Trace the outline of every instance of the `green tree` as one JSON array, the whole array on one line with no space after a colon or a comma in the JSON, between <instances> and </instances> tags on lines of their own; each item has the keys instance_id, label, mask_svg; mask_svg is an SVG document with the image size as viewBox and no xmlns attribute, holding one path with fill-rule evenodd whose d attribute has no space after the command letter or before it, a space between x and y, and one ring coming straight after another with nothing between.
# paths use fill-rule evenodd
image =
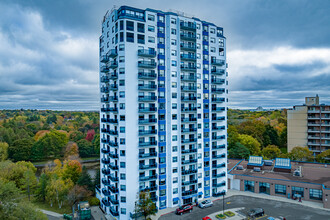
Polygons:
<instances>
[{"instance_id":1,"label":"green tree","mask_svg":"<svg viewBox=\"0 0 330 220\"><path fill-rule=\"evenodd\" d=\"M87 169L85 166L83 166L81 174L77 182L78 185L82 186L86 186L88 190L93 191L94 191L94 187L95 189L91 176L88 174Z\"/></svg>"},{"instance_id":2,"label":"green tree","mask_svg":"<svg viewBox=\"0 0 330 220\"><path fill-rule=\"evenodd\" d=\"M256 120L250 120L248 121L242 122L238 127L238 131L240 134L244 134L249 135L256 139L259 142L260 146L264 146L263 141L264 143L264 137L263 135L266 129L265 125L263 122Z\"/></svg>"},{"instance_id":3,"label":"green tree","mask_svg":"<svg viewBox=\"0 0 330 220\"><path fill-rule=\"evenodd\" d=\"M287 150L287 127L285 127L282 131L279 136L279 144L280 148L286 148Z\"/></svg>"},{"instance_id":4,"label":"green tree","mask_svg":"<svg viewBox=\"0 0 330 220\"><path fill-rule=\"evenodd\" d=\"M57 119L56 115L54 114L50 115L46 118L48 119L45 121L49 124L56 123Z\"/></svg>"},{"instance_id":5,"label":"green tree","mask_svg":"<svg viewBox=\"0 0 330 220\"><path fill-rule=\"evenodd\" d=\"M150 192L140 192L138 195L139 199L136 203L135 208L135 214L136 214L140 213L143 217L144 215L145 220L151 215L155 215L157 211L155 203L152 201Z\"/></svg>"},{"instance_id":6,"label":"green tree","mask_svg":"<svg viewBox=\"0 0 330 220\"><path fill-rule=\"evenodd\" d=\"M95 187L100 185L100 180L101 176L100 178L101 174L100 176L100 170L97 170L96 173L94 180L94 190L95 188Z\"/></svg>"},{"instance_id":7,"label":"green tree","mask_svg":"<svg viewBox=\"0 0 330 220\"><path fill-rule=\"evenodd\" d=\"M31 138L22 138L24 139L19 139L13 142L13 144L9 146L8 152L9 154L9 158L13 159L14 161L18 161L31 160L32 146L33 148L34 140Z\"/></svg>"},{"instance_id":8,"label":"green tree","mask_svg":"<svg viewBox=\"0 0 330 220\"><path fill-rule=\"evenodd\" d=\"M71 133L69 139L71 140L69 141L78 142L80 140L84 139L85 137L83 133L79 131L75 131Z\"/></svg>"},{"instance_id":9,"label":"green tree","mask_svg":"<svg viewBox=\"0 0 330 220\"><path fill-rule=\"evenodd\" d=\"M264 139L263 147L270 145L274 145L278 146L279 144L279 139L277 131L270 125L268 124L266 125L265 126L265 130L263 134L263 141Z\"/></svg>"},{"instance_id":10,"label":"green tree","mask_svg":"<svg viewBox=\"0 0 330 220\"><path fill-rule=\"evenodd\" d=\"M39 182L36 190L36 197L37 197L39 201L44 201L46 200L46 196L47 192L46 189L49 182L49 176L47 174L43 173L42 173L39 178Z\"/></svg>"},{"instance_id":11,"label":"green tree","mask_svg":"<svg viewBox=\"0 0 330 220\"><path fill-rule=\"evenodd\" d=\"M5 161L8 157L8 144L5 142L0 142L0 162L3 161Z\"/></svg>"},{"instance_id":12,"label":"green tree","mask_svg":"<svg viewBox=\"0 0 330 220\"><path fill-rule=\"evenodd\" d=\"M75 184L76 184L81 174L82 170L82 168L80 162L76 160L68 160L64 162L64 164L62 172L62 177L64 180L69 179Z\"/></svg>"},{"instance_id":13,"label":"green tree","mask_svg":"<svg viewBox=\"0 0 330 220\"><path fill-rule=\"evenodd\" d=\"M239 140L238 139L239 134L237 128L233 125L228 125L227 134L228 132L228 149L230 149L236 146L236 144Z\"/></svg>"},{"instance_id":14,"label":"green tree","mask_svg":"<svg viewBox=\"0 0 330 220\"><path fill-rule=\"evenodd\" d=\"M289 154L289 156L291 160L302 161L307 161L312 159L313 153L306 147L296 146L298 147L294 147Z\"/></svg>"},{"instance_id":15,"label":"green tree","mask_svg":"<svg viewBox=\"0 0 330 220\"><path fill-rule=\"evenodd\" d=\"M86 140L87 139L83 139L77 142L77 143L79 150L80 157L84 158L85 157L89 157L94 154L93 150L93 146L92 143Z\"/></svg>"},{"instance_id":16,"label":"green tree","mask_svg":"<svg viewBox=\"0 0 330 220\"><path fill-rule=\"evenodd\" d=\"M238 138L240 143L246 147L250 152L251 154L255 155L259 155L260 153L260 144L256 139L249 135L241 134L240 133Z\"/></svg>"},{"instance_id":17,"label":"green tree","mask_svg":"<svg viewBox=\"0 0 330 220\"><path fill-rule=\"evenodd\" d=\"M93 150L95 155L99 155L100 153L100 134L98 133L96 134L95 135L93 141L92 139Z\"/></svg>"},{"instance_id":18,"label":"green tree","mask_svg":"<svg viewBox=\"0 0 330 220\"><path fill-rule=\"evenodd\" d=\"M280 157L281 153L281 151L277 146L273 145L268 145L268 146L262 149L262 154L265 158L272 159L279 157Z\"/></svg>"},{"instance_id":19,"label":"green tree","mask_svg":"<svg viewBox=\"0 0 330 220\"><path fill-rule=\"evenodd\" d=\"M52 206L57 203L59 208L61 208L63 205L70 190L73 186L73 184L71 180L69 179L64 180L61 178L53 178L55 177L51 178L50 183L47 185L46 190L47 194L46 199L50 204Z\"/></svg>"},{"instance_id":20,"label":"green tree","mask_svg":"<svg viewBox=\"0 0 330 220\"><path fill-rule=\"evenodd\" d=\"M229 158L246 159L249 157L250 153L249 149L245 147L245 146L238 142L236 142L236 143L229 151L228 149Z\"/></svg>"},{"instance_id":21,"label":"green tree","mask_svg":"<svg viewBox=\"0 0 330 220\"><path fill-rule=\"evenodd\" d=\"M324 151L321 153L317 155L317 161L321 163L329 163L330 157L330 149L329 149L325 151Z\"/></svg>"}]
</instances>

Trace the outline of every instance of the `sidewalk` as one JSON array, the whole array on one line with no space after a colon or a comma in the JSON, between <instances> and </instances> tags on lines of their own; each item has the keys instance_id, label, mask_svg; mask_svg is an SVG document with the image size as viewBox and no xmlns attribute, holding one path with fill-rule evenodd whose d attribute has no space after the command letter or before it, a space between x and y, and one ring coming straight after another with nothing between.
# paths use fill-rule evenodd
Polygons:
<instances>
[{"instance_id":1,"label":"sidewalk","mask_svg":"<svg viewBox=\"0 0 330 220\"><path fill-rule=\"evenodd\" d=\"M226 196L225 194L225 198L227 198L233 196L245 196L259 198L273 200L283 202L291 203L299 205L306 206L312 208L321 209L327 211L329 211L329 209L323 208L323 204L321 203L308 201L304 201L304 200L301 202L284 197L272 196L265 194L261 194L249 192L234 190L228 190ZM151 216L151 220L156 220L162 216L163 215L174 212L179 207L171 207L173 208L168 208L161 210L159 210L157 214L155 216ZM222 200L222 196L218 197L212 197L208 198L213 201L220 200ZM235 219L231 218L229 219L233 220Z\"/></svg>"},{"instance_id":2,"label":"sidewalk","mask_svg":"<svg viewBox=\"0 0 330 220\"><path fill-rule=\"evenodd\" d=\"M57 218L61 219L63 216L63 214L61 214L54 212L41 209L39 209L40 211L47 215Z\"/></svg>"}]
</instances>

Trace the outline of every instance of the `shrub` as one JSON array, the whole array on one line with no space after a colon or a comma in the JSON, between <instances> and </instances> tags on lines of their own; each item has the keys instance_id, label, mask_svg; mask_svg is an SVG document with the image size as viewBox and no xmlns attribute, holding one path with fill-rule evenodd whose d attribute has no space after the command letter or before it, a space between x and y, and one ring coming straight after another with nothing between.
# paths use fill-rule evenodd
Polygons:
<instances>
[{"instance_id":1,"label":"shrub","mask_svg":"<svg viewBox=\"0 0 330 220\"><path fill-rule=\"evenodd\" d=\"M218 214L217 216L216 214L216 218L221 219L226 219L226 216L222 214Z\"/></svg>"},{"instance_id":2,"label":"shrub","mask_svg":"<svg viewBox=\"0 0 330 220\"><path fill-rule=\"evenodd\" d=\"M232 211L228 211L224 213L226 216L230 217L235 216L235 213L231 212Z\"/></svg>"},{"instance_id":3,"label":"shrub","mask_svg":"<svg viewBox=\"0 0 330 220\"><path fill-rule=\"evenodd\" d=\"M99 206L100 204L99 198L98 200L96 197L90 197L88 200L88 201L91 207L92 206Z\"/></svg>"}]
</instances>

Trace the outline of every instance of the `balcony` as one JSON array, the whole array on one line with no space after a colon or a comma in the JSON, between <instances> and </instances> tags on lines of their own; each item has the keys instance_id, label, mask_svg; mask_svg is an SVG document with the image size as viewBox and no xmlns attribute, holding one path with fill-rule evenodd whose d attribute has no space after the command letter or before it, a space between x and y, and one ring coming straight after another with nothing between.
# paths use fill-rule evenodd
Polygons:
<instances>
[{"instance_id":1,"label":"balcony","mask_svg":"<svg viewBox=\"0 0 330 220\"><path fill-rule=\"evenodd\" d=\"M103 195L106 196L110 196L110 191L109 191L104 188L102 190Z\"/></svg>"},{"instance_id":2,"label":"balcony","mask_svg":"<svg viewBox=\"0 0 330 220\"><path fill-rule=\"evenodd\" d=\"M138 74L138 79L156 79L157 75L154 71L139 71Z\"/></svg>"},{"instance_id":3,"label":"balcony","mask_svg":"<svg viewBox=\"0 0 330 220\"><path fill-rule=\"evenodd\" d=\"M212 164L212 168L225 168L225 163L220 163L222 164Z\"/></svg>"},{"instance_id":4,"label":"balcony","mask_svg":"<svg viewBox=\"0 0 330 220\"><path fill-rule=\"evenodd\" d=\"M111 80L117 79L118 78L118 74L116 72L112 72L109 77L110 77Z\"/></svg>"},{"instance_id":5,"label":"balcony","mask_svg":"<svg viewBox=\"0 0 330 220\"><path fill-rule=\"evenodd\" d=\"M143 108L139 108L138 111L140 113L152 113L157 111L157 107L145 107Z\"/></svg>"},{"instance_id":6,"label":"balcony","mask_svg":"<svg viewBox=\"0 0 330 220\"><path fill-rule=\"evenodd\" d=\"M109 144L111 147L118 147L118 142L110 141Z\"/></svg>"},{"instance_id":7,"label":"balcony","mask_svg":"<svg viewBox=\"0 0 330 220\"><path fill-rule=\"evenodd\" d=\"M159 177L158 176L156 173L155 175L147 176L140 176L139 179L141 181L148 181L155 180Z\"/></svg>"},{"instance_id":8,"label":"balcony","mask_svg":"<svg viewBox=\"0 0 330 220\"><path fill-rule=\"evenodd\" d=\"M150 142L139 142L139 147L146 147L157 146L157 141L154 141Z\"/></svg>"},{"instance_id":9,"label":"balcony","mask_svg":"<svg viewBox=\"0 0 330 220\"><path fill-rule=\"evenodd\" d=\"M196 31L196 25L195 23L187 22L180 22L180 28L184 30Z\"/></svg>"},{"instance_id":10,"label":"balcony","mask_svg":"<svg viewBox=\"0 0 330 220\"><path fill-rule=\"evenodd\" d=\"M100 78L100 82L104 83L108 83L109 81L109 77L105 76L103 76Z\"/></svg>"},{"instance_id":11,"label":"balcony","mask_svg":"<svg viewBox=\"0 0 330 220\"><path fill-rule=\"evenodd\" d=\"M106 73L109 72L109 68L107 66L103 66L100 68L100 72Z\"/></svg>"},{"instance_id":12,"label":"balcony","mask_svg":"<svg viewBox=\"0 0 330 220\"><path fill-rule=\"evenodd\" d=\"M138 101L147 102L152 102L157 101L157 96L150 96L144 95L146 96L138 96Z\"/></svg>"},{"instance_id":13,"label":"balcony","mask_svg":"<svg viewBox=\"0 0 330 220\"><path fill-rule=\"evenodd\" d=\"M185 112L190 112L197 111L197 107L184 107L180 109L182 110L180 111Z\"/></svg>"},{"instance_id":14,"label":"balcony","mask_svg":"<svg viewBox=\"0 0 330 220\"><path fill-rule=\"evenodd\" d=\"M138 67L143 68L155 68L156 66L156 62L154 61L138 61Z\"/></svg>"},{"instance_id":15,"label":"balcony","mask_svg":"<svg viewBox=\"0 0 330 220\"><path fill-rule=\"evenodd\" d=\"M222 154L218 155L212 155L212 159L218 159L225 158L225 154Z\"/></svg>"},{"instance_id":16,"label":"balcony","mask_svg":"<svg viewBox=\"0 0 330 220\"><path fill-rule=\"evenodd\" d=\"M183 170L181 171L182 175L188 175L197 173L197 169L190 169L188 170Z\"/></svg>"},{"instance_id":17,"label":"balcony","mask_svg":"<svg viewBox=\"0 0 330 220\"><path fill-rule=\"evenodd\" d=\"M215 140L220 140L225 139L225 135L215 136L212 135L212 139Z\"/></svg>"},{"instance_id":18,"label":"balcony","mask_svg":"<svg viewBox=\"0 0 330 220\"><path fill-rule=\"evenodd\" d=\"M225 71L224 69L212 69L211 72L211 74L218 75L222 75L226 72Z\"/></svg>"},{"instance_id":19,"label":"balcony","mask_svg":"<svg viewBox=\"0 0 330 220\"><path fill-rule=\"evenodd\" d=\"M102 174L107 175L108 175L110 174L110 170L105 168L102 168L102 172L101 170Z\"/></svg>"},{"instance_id":20,"label":"balcony","mask_svg":"<svg viewBox=\"0 0 330 220\"><path fill-rule=\"evenodd\" d=\"M118 96L109 96L109 100L112 102L118 102Z\"/></svg>"},{"instance_id":21,"label":"balcony","mask_svg":"<svg viewBox=\"0 0 330 220\"><path fill-rule=\"evenodd\" d=\"M153 202L157 202L158 201L158 197L159 196L155 195L150 197Z\"/></svg>"},{"instance_id":22,"label":"balcony","mask_svg":"<svg viewBox=\"0 0 330 220\"><path fill-rule=\"evenodd\" d=\"M139 136L152 135L153 135L157 134L157 130L155 129L151 130L139 130Z\"/></svg>"},{"instance_id":23,"label":"balcony","mask_svg":"<svg viewBox=\"0 0 330 220\"><path fill-rule=\"evenodd\" d=\"M183 133L187 133L196 132L197 130L197 128L181 128L181 132Z\"/></svg>"},{"instance_id":24,"label":"balcony","mask_svg":"<svg viewBox=\"0 0 330 220\"><path fill-rule=\"evenodd\" d=\"M181 43L180 46L181 50L192 51L196 51L196 45L194 44Z\"/></svg>"},{"instance_id":25,"label":"balcony","mask_svg":"<svg viewBox=\"0 0 330 220\"><path fill-rule=\"evenodd\" d=\"M196 71L196 68L198 68L194 65L186 65L182 64L180 65L181 71Z\"/></svg>"},{"instance_id":26,"label":"balcony","mask_svg":"<svg viewBox=\"0 0 330 220\"><path fill-rule=\"evenodd\" d=\"M217 112L221 112L225 111L225 107L212 107L212 111Z\"/></svg>"},{"instance_id":27,"label":"balcony","mask_svg":"<svg viewBox=\"0 0 330 220\"><path fill-rule=\"evenodd\" d=\"M212 88L211 91L213 93L217 93L221 94L225 92L225 89L221 88Z\"/></svg>"},{"instance_id":28,"label":"balcony","mask_svg":"<svg viewBox=\"0 0 330 220\"><path fill-rule=\"evenodd\" d=\"M107 186L111 185L110 184L110 181L104 178L102 180L102 184L106 185Z\"/></svg>"},{"instance_id":29,"label":"balcony","mask_svg":"<svg viewBox=\"0 0 330 220\"><path fill-rule=\"evenodd\" d=\"M196 61L196 55L192 54L182 54L180 55L181 59L181 60L192 61Z\"/></svg>"},{"instance_id":30,"label":"balcony","mask_svg":"<svg viewBox=\"0 0 330 220\"><path fill-rule=\"evenodd\" d=\"M188 191L183 191L182 194L182 196L186 196L190 195L197 194L197 190L186 190Z\"/></svg>"},{"instance_id":31,"label":"balcony","mask_svg":"<svg viewBox=\"0 0 330 220\"><path fill-rule=\"evenodd\" d=\"M188 118L181 118L181 122L185 123L196 122L197 122L197 118L190 117Z\"/></svg>"},{"instance_id":32,"label":"balcony","mask_svg":"<svg viewBox=\"0 0 330 220\"><path fill-rule=\"evenodd\" d=\"M102 97L101 100L102 103L109 103L109 101L110 101L108 97ZM108 90L103 89L103 91L108 91ZM102 87L101 90L102 92ZM105 92L107 93L109 92Z\"/></svg>"},{"instance_id":33,"label":"balcony","mask_svg":"<svg viewBox=\"0 0 330 220\"><path fill-rule=\"evenodd\" d=\"M109 167L110 169L115 171L119 169L118 165L113 164L109 164Z\"/></svg>"},{"instance_id":34,"label":"balcony","mask_svg":"<svg viewBox=\"0 0 330 220\"><path fill-rule=\"evenodd\" d=\"M111 196L110 198L110 202L114 205L118 205L119 204L119 200L117 198L116 200L114 196Z\"/></svg>"},{"instance_id":35,"label":"balcony","mask_svg":"<svg viewBox=\"0 0 330 220\"><path fill-rule=\"evenodd\" d=\"M225 82L225 80L223 79L212 78L211 81L211 83L216 84L224 84Z\"/></svg>"},{"instance_id":36,"label":"balcony","mask_svg":"<svg viewBox=\"0 0 330 220\"><path fill-rule=\"evenodd\" d=\"M105 143L109 143L109 141L111 140L107 139L102 138L101 141L101 142L107 144Z\"/></svg>"},{"instance_id":37,"label":"balcony","mask_svg":"<svg viewBox=\"0 0 330 220\"><path fill-rule=\"evenodd\" d=\"M104 86L102 87L101 87L100 91L103 93L109 93L109 88Z\"/></svg>"},{"instance_id":38,"label":"balcony","mask_svg":"<svg viewBox=\"0 0 330 220\"><path fill-rule=\"evenodd\" d=\"M119 180L119 178L115 176L111 175L110 174L109 179L114 182L118 182Z\"/></svg>"},{"instance_id":39,"label":"balcony","mask_svg":"<svg viewBox=\"0 0 330 220\"><path fill-rule=\"evenodd\" d=\"M118 159L119 158L118 153L111 152L110 154L109 152L109 157L113 159Z\"/></svg>"},{"instance_id":40,"label":"balcony","mask_svg":"<svg viewBox=\"0 0 330 220\"><path fill-rule=\"evenodd\" d=\"M224 181L220 183L213 183L212 186L215 187L222 187L226 185L225 181Z\"/></svg>"},{"instance_id":41,"label":"balcony","mask_svg":"<svg viewBox=\"0 0 330 220\"><path fill-rule=\"evenodd\" d=\"M110 202L105 199L107 198L102 198L102 204L103 202L104 206L109 207L110 206Z\"/></svg>"},{"instance_id":42,"label":"balcony","mask_svg":"<svg viewBox=\"0 0 330 220\"><path fill-rule=\"evenodd\" d=\"M195 102L197 99L197 97L193 97L181 96L181 101L184 102Z\"/></svg>"},{"instance_id":43,"label":"balcony","mask_svg":"<svg viewBox=\"0 0 330 220\"><path fill-rule=\"evenodd\" d=\"M111 118L107 120L109 121L108 122L112 124L118 124L118 119L115 119ZM111 132L111 131L110 130L110 132ZM117 132L117 134L118 134L118 133Z\"/></svg>"},{"instance_id":44,"label":"balcony","mask_svg":"<svg viewBox=\"0 0 330 220\"><path fill-rule=\"evenodd\" d=\"M197 78L196 76L186 75L181 75L181 80L184 81L189 81L194 82L198 79Z\"/></svg>"},{"instance_id":45,"label":"balcony","mask_svg":"<svg viewBox=\"0 0 330 220\"><path fill-rule=\"evenodd\" d=\"M213 97L212 96L212 100L211 98L212 102L216 102L221 103L225 102L225 98Z\"/></svg>"},{"instance_id":46,"label":"balcony","mask_svg":"<svg viewBox=\"0 0 330 220\"><path fill-rule=\"evenodd\" d=\"M196 92L197 88L196 86L181 86L181 90L183 91L190 92Z\"/></svg>"},{"instance_id":47,"label":"balcony","mask_svg":"<svg viewBox=\"0 0 330 220\"><path fill-rule=\"evenodd\" d=\"M119 193L119 189L114 186L115 185L111 185L110 184L109 189L112 193Z\"/></svg>"},{"instance_id":48,"label":"balcony","mask_svg":"<svg viewBox=\"0 0 330 220\"><path fill-rule=\"evenodd\" d=\"M105 148L101 148L101 152L104 154L107 154L111 151L109 149Z\"/></svg>"},{"instance_id":49,"label":"balcony","mask_svg":"<svg viewBox=\"0 0 330 220\"><path fill-rule=\"evenodd\" d=\"M146 84L142 85L138 85L138 89L141 90L156 90L157 89L157 85L153 84Z\"/></svg>"},{"instance_id":50,"label":"balcony","mask_svg":"<svg viewBox=\"0 0 330 220\"><path fill-rule=\"evenodd\" d=\"M117 50L113 49L112 49L108 52L108 56L113 58L117 56L118 55Z\"/></svg>"},{"instance_id":51,"label":"balcony","mask_svg":"<svg viewBox=\"0 0 330 220\"><path fill-rule=\"evenodd\" d=\"M225 120L225 116L220 116L222 117L212 117L212 121L224 121Z\"/></svg>"},{"instance_id":52,"label":"balcony","mask_svg":"<svg viewBox=\"0 0 330 220\"><path fill-rule=\"evenodd\" d=\"M111 61L109 65L110 68L113 69L118 67L118 62L116 61Z\"/></svg>"},{"instance_id":53,"label":"balcony","mask_svg":"<svg viewBox=\"0 0 330 220\"><path fill-rule=\"evenodd\" d=\"M109 57L106 55L104 55L100 57L100 62L105 63L107 63L109 61Z\"/></svg>"},{"instance_id":54,"label":"balcony","mask_svg":"<svg viewBox=\"0 0 330 220\"><path fill-rule=\"evenodd\" d=\"M158 153L157 155L157 152L151 152L149 153L139 154L139 157L140 159L153 157L157 157Z\"/></svg>"},{"instance_id":55,"label":"balcony","mask_svg":"<svg viewBox=\"0 0 330 220\"><path fill-rule=\"evenodd\" d=\"M110 84L110 90L116 91L117 89L118 91L118 85L116 84Z\"/></svg>"},{"instance_id":56,"label":"balcony","mask_svg":"<svg viewBox=\"0 0 330 220\"><path fill-rule=\"evenodd\" d=\"M182 160L181 163L183 165L194 163L197 163L197 159L190 159L188 160Z\"/></svg>"},{"instance_id":57,"label":"balcony","mask_svg":"<svg viewBox=\"0 0 330 220\"><path fill-rule=\"evenodd\" d=\"M109 164L110 163L110 159L104 158L102 158L101 161L103 164Z\"/></svg>"},{"instance_id":58,"label":"balcony","mask_svg":"<svg viewBox=\"0 0 330 220\"><path fill-rule=\"evenodd\" d=\"M212 126L212 130L214 131L225 130L225 126Z\"/></svg>"},{"instance_id":59,"label":"balcony","mask_svg":"<svg viewBox=\"0 0 330 220\"><path fill-rule=\"evenodd\" d=\"M195 34L181 33L180 36L181 40L196 41L196 35Z\"/></svg>"},{"instance_id":60,"label":"balcony","mask_svg":"<svg viewBox=\"0 0 330 220\"><path fill-rule=\"evenodd\" d=\"M157 167L157 163L153 163L155 164L143 165L145 164L140 164L139 167L140 170L151 169L156 169Z\"/></svg>"},{"instance_id":61,"label":"balcony","mask_svg":"<svg viewBox=\"0 0 330 220\"><path fill-rule=\"evenodd\" d=\"M110 110L110 108L101 108L101 112L109 112Z\"/></svg>"},{"instance_id":62,"label":"balcony","mask_svg":"<svg viewBox=\"0 0 330 220\"><path fill-rule=\"evenodd\" d=\"M197 142L197 138L189 138L185 139L181 139L181 143L184 144Z\"/></svg>"},{"instance_id":63,"label":"balcony","mask_svg":"<svg viewBox=\"0 0 330 220\"><path fill-rule=\"evenodd\" d=\"M197 184L197 179L195 179L191 180L182 182L182 186L192 185L193 184Z\"/></svg>"},{"instance_id":64,"label":"balcony","mask_svg":"<svg viewBox=\"0 0 330 220\"><path fill-rule=\"evenodd\" d=\"M225 174L227 173L223 172L219 174L214 174L213 173L212 178L217 178L224 177L227 175Z\"/></svg>"},{"instance_id":65,"label":"balcony","mask_svg":"<svg viewBox=\"0 0 330 220\"><path fill-rule=\"evenodd\" d=\"M138 122L140 124L152 124L157 123L157 118L150 118L148 119L139 119Z\"/></svg>"},{"instance_id":66,"label":"balcony","mask_svg":"<svg viewBox=\"0 0 330 220\"><path fill-rule=\"evenodd\" d=\"M111 207L110 206L110 211L112 215L116 217L117 216L119 216L119 212L113 208Z\"/></svg>"},{"instance_id":67,"label":"balcony","mask_svg":"<svg viewBox=\"0 0 330 220\"><path fill-rule=\"evenodd\" d=\"M138 56L147 57L154 57L156 56L156 52L155 50L139 49L138 52Z\"/></svg>"},{"instance_id":68,"label":"balcony","mask_svg":"<svg viewBox=\"0 0 330 220\"><path fill-rule=\"evenodd\" d=\"M225 61L220 59L211 59L211 64L214 65L222 66L225 65Z\"/></svg>"},{"instance_id":69,"label":"balcony","mask_svg":"<svg viewBox=\"0 0 330 220\"><path fill-rule=\"evenodd\" d=\"M193 149L189 149L181 150L182 155L183 154L196 153L197 152L197 148L191 148Z\"/></svg>"},{"instance_id":70,"label":"balcony","mask_svg":"<svg viewBox=\"0 0 330 220\"><path fill-rule=\"evenodd\" d=\"M140 187L139 190L140 191L144 192L149 191L150 192L159 190L156 188L158 187L157 184L149 187L148 186L146 187Z\"/></svg>"}]
</instances>

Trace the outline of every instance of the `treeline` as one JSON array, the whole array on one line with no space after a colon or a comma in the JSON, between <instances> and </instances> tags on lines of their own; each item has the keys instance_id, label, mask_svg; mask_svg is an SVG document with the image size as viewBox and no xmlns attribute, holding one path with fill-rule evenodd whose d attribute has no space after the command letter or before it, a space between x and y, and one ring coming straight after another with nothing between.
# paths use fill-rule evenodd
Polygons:
<instances>
[{"instance_id":1,"label":"treeline","mask_svg":"<svg viewBox=\"0 0 330 220\"><path fill-rule=\"evenodd\" d=\"M2 110L0 113L0 154L7 155L8 159L15 161L39 161L59 159L64 157L65 150L69 145L76 144L79 152L79 156L83 158L97 156L99 155L99 112L79 112L57 111L19 110Z\"/></svg>"},{"instance_id":2,"label":"treeline","mask_svg":"<svg viewBox=\"0 0 330 220\"><path fill-rule=\"evenodd\" d=\"M228 112L228 156L232 158L248 159L249 155L262 156L266 159L273 159L277 157L288 158L299 161L307 161L328 162L327 160L330 156L330 149L314 157L313 153L305 146L300 146L293 148L292 152L287 152L287 114L286 110L264 111L260 111L256 112L247 110L234 110L230 109Z\"/></svg>"}]
</instances>

